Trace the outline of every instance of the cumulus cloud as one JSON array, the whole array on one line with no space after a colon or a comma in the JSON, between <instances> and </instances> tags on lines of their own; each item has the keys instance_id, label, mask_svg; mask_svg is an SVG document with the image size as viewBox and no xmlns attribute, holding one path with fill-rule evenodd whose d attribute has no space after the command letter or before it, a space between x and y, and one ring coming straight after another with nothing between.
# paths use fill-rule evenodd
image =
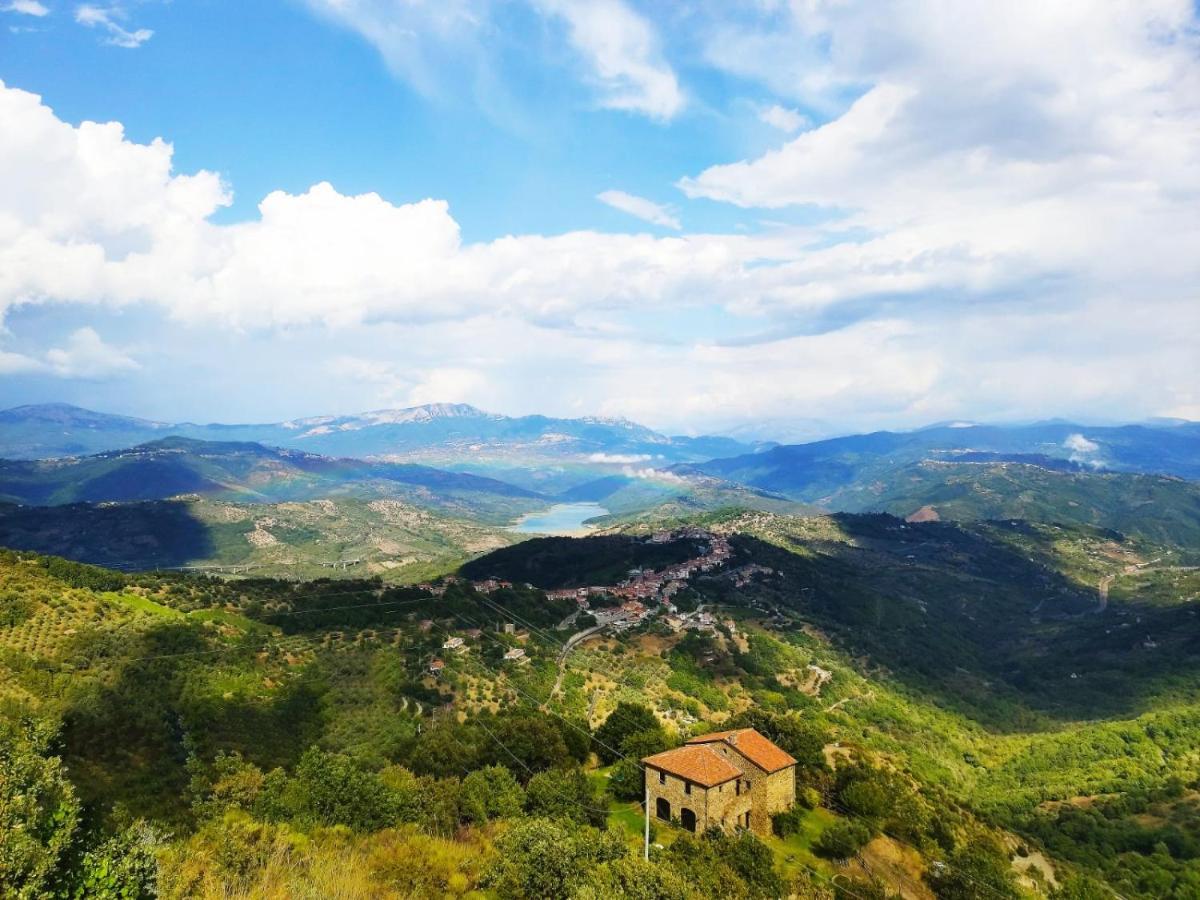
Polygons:
<instances>
[{"instance_id":1,"label":"cumulus cloud","mask_svg":"<svg viewBox=\"0 0 1200 900\"><path fill-rule=\"evenodd\" d=\"M795 15L786 34L797 48L822 43L836 48L818 67L864 87L857 99L828 122L755 159L714 166L679 183L687 194L752 207L816 206L843 213L840 222L869 236L852 250L864 271L887 272L896 287L998 289L1040 278L1056 279L1055 293L1071 288L1128 290L1147 295L1193 289L1197 255L1184 249L1200 242L1200 103L1200 70L1193 10L1184 0L1093 6L1021 2L998 6L982 0L958 4L952 21L938 16L932 4L859 5L816 2ZM925 273L931 262L938 271L931 283Z\"/></svg>"},{"instance_id":2,"label":"cumulus cloud","mask_svg":"<svg viewBox=\"0 0 1200 900\"><path fill-rule=\"evenodd\" d=\"M647 199L618 190L607 190L597 195L597 199L610 206L649 223L681 231L682 226L679 218L665 207Z\"/></svg>"},{"instance_id":3,"label":"cumulus cloud","mask_svg":"<svg viewBox=\"0 0 1200 900\"><path fill-rule=\"evenodd\" d=\"M123 351L104 342L98 333L90 327L83 327L69 334L65 347L50 348L41 358L0 350L0 374L39 374L71 379L101 380L140 369L140 365Z\"/></svg>"},{"instance_id":4,"label":"cumulus cloud","mask_svg":"<svg viewBox=\"0 0 1200 900\"><path fill-rule=\"evenodd\" d=\"M40 18L49 15L50 9L37 0L12 0L9 3L1 7L0 10L22 14Z\"/></svg>"},{"instance_id":5,"label":"cumulus cloud","mask_svg":"<svg viewBox=\"0 0 1200 900\"><path fill-rule=\"evenodd\" d=\"M1087 438L1083 435L1076 433L1068 436L1063 444L1064 448L1070 450L1070 461L1096 468L1103 468L1104 462L1101 448L1098 443Z\"/></svg>"},{"instance_id":6,"label":"cumulus cloud","mask_svg":"<svg viewBox=\"0 0 1200 900\"><path fill-rule=\"evenodd\" d=\"M171 144L130 142L118 124L63 123L34 95L0 86L0 194L0 315L36 304L143 304L178 322L265 335L322 332L335 359L382 333L390 337L367 361L318 374L403 404L456 399L505 412L591 412L627 416L663 428L723 428L758 419L829 421L839 428L900 427L940 420L1062 416L1138 418L1200 408L1195 336L1200 330L1200 135L1195 44L1178 3L1099 7L1079 21L1070 7L1016 9L990 4L963 5L965 22L989 41L965 43L955 24L939 31L816 2L796 46L808 40L826 85L794 85L792 102L833 104L829 118L771 153L706 169L681 182L688 194L749 208L821 207L810 225L738 234L516 234L488 241L468 242L444 200L348 196L330 184L267 195L247 221L218 225L212 214L230 202L229 189L214 172L173 172ZM279 389L297 377L283 366ZM30 364L4 357L6 369ZM366 11L367 0L341 6Z\"/></svg>"},{"instance_id":7,"label":"cumulus cloud","mask_svg":"<svg viewBox=\"0 0 1200 900\"><path fill-rule=\"evenodd\" d=\"M99 27L108 34L104 42L110 45L130 49L138 48L152 37L154 33L152 30L143 28L128 30L119 23L125 14L119 7L102 7L84 3L76 8L75 17L76 22L87 27Z\"/></svg>"},{"instance_id":8,"label":"cumulus cloud","mask_svg":"<svg viewBox=\"0 0 1200 900\"><path fill-rule=\"evenodd\" d=\"M781 131L788 133L796 132L809 125L809 121L806 116L794 109L782 106L778 104L774 104L759 110L759 117L761 121Z\"/></svg>"}]
</instances>

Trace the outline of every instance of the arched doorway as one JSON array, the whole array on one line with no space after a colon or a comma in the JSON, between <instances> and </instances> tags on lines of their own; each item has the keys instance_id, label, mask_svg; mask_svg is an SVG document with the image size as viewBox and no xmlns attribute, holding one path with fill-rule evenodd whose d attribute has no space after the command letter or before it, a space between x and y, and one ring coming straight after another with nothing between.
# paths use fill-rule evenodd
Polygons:
<instances>
[{"instance_id":1,"label":"arched doorway","mask_svg":"<svg viewBox=\"0 0 1200 900\"><path fill-rule=\"evenodd\" d=\"M669 801L661 797L656 800L656 817L665 821L670 821L671 815L671 810Z\"/></svg>"},{"instance_id":2,"label":"arched doorway","mask_svg":"<svg viewBox=\"0 0 1200 900\"><path fill-rule=\"evenodd\" d=\"M680 818L682 826L689 831L696 832L696 815L691 809L683 808L680 812Z\"/></svg>"}]
</instances>

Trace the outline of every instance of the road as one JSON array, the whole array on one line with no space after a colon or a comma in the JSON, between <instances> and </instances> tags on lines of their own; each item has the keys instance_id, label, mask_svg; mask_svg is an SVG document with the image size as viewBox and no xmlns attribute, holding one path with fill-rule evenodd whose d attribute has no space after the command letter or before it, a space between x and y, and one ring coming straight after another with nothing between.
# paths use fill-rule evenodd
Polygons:
<instances>
[{"instance_id":1,"label":"road","mask_svg":"<svg viewBox=\"0 0 1200 900\"><path fill-rule=\"evenodd\" d=\"M558 656L558 673L553 687L547 699L547 704L558 693L565 673L565 665L566 659L570 652L579 642L600 631L607 626L603 625L596 625L575 633L568 638Z\"/></svg>"}]
</instances>

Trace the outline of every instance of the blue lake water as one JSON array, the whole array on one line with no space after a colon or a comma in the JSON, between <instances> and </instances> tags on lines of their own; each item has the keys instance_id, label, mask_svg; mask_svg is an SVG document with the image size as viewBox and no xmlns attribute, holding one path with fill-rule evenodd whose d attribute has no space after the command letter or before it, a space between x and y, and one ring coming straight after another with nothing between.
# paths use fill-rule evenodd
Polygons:
<instances>
[{"instance_id":1,"label":"blue lake water","mask_svg":"<svg viewBox=\"0 0 1200 900\"><path fill-rule=\"evenodd\" d=\"M607 514L608 510L596 503L584 502L580 503L557 504L544 511L530 514L517 521L510 529L515 532L551 535L574 535L586 532L589 528L583 524L586 519Z\"/></svg>"}]
</instances>

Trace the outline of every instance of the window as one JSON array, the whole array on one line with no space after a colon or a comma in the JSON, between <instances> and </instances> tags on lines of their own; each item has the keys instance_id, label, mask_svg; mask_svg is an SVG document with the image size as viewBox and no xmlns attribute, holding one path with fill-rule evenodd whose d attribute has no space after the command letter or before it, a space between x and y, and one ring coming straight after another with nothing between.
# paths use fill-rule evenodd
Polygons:
<instances>
[{"instance_id":1,"label":"window","mask_svg":"<svg viewBox=\"0 0 1200 900\"><path fill-rule=\"evenodd\" d=\"M665 772L659 771L659 781L660 785L666 785L666 776Z\"/></svg>"},{"instance_id":2,"label":"window","mask_svg":"<svg viewBox=\"0 0 1200 900\"><path fill-rule=\"evenodd\" d=\"M735 787L736 795L740 797L741 791L741 779L737 779Z\"/></svg>"},{"instance_id":3,"label":"window","mask_svg":"<svg viewBox=\"0 0 1200 900\"><path fill-rule=\"evenodd\" d=\"M685 794L691 795L692 791L692 786L690 782L685 782L684 791L685 789Z\"/></svg>"}]
</instances>

